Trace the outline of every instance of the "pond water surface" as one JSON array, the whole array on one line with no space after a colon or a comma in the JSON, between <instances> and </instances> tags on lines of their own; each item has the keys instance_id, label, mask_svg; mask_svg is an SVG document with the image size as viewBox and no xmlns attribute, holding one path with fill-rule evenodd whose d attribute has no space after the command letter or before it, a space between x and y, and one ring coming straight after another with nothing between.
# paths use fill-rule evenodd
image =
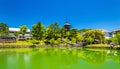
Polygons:
<instances>
[{"instance_id":1,"label":"pond water surface","mask_svg":"<svg viewBox=\"0 0 120 69\"><path fill-rule=\"evenodd\" d=\"M28 48L24 49L20 48L21 49L0 49L0 69L120 69L120 51L118 50L114 50L98 49L85 49L69 48L65 49L67 48L62 49L58 48L46 48L32 49Z\"/></svg>"}]
</instances>

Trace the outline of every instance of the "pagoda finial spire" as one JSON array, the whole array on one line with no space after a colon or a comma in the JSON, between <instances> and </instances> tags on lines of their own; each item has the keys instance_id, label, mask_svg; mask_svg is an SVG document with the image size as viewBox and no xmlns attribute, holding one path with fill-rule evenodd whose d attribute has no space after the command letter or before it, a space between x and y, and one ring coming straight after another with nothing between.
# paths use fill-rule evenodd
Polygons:
<instances>
[{"instance_id":1,"label":"pagoda finial spire","mask_svg":"<svg viewBox=\"0 0 120 69\"><path fill-rule=\"evenodd\" d=\"M66 18L66 23L68 23L68 18Z\"/></svg>"}]
</instances>

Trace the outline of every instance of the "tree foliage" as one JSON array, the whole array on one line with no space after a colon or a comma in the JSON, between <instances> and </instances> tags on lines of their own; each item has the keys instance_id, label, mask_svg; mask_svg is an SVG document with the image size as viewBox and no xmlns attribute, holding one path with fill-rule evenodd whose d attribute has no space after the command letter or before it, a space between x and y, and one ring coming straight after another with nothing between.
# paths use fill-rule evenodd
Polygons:
<instances>
[{"instance_id":1,"label":"tree foliage","mask_svg":"<svg viewBox=\"0 0 120 69\"><path fill-rule=\"evenodd\" d=\"M87 41L87 44L92 44L94 41L95 40L91 37L87 37L89 38L85 38L85 41Z\"/></svg>"},{"instance_id":2,"label":"tree foliage","mask_svg":"<svg viewBox=\"0 0 120 69\"><path fill-rule=\"evenodd\" d=\"M46 32L46 38L48 39L52 39L53 37L56 41L59 37L60 39L60 33L61 33L60 29L59 24L55 22L56 23L54 23L47 27Z\"/></svg>"},{"instance_id":3,"label":"tree foliage","mask_svg":"<svg viewBox=\"0 0 120 69\"><path fill-rule=\"evenodd\" d=\"M104 34L101 30L89 30L85 32L84 36L85 40L87 38L92 38L94 40L94 44L95 42L99 43L103 43L101 42L105 39Z\"/></svg>"},{"instance_id":4,"label":"tree foliage","mask_svg":"<svg viewBox=\"0 0 120 69\"><path fill-rule=\"evenodd\" d=\"M72 37L76 38L78 30L76 29L71 29L70 32L70 37Z\"/></svg>"},{"instance_id":5,"label":"tree foliage","mask_svg":"<svg viewBox=\"0 0 120 69\"><path fill-rule=\"evenodd\" d=\"M55 39L53 38L49 40L49 41L51 45L55 44Z\"/></svg>"},{"instance_id":6,"label":"tree foliage","mask_svg":"<svg viewBox=\"0 0 120 69\"><path fill-rule=\"evenodd\" d=\"M93 29L82 29L78 31L81 33L83 33L87 31L91 30Z\"/></svg>"},{"instance_id":7,"label":"tree foliage","mask_svg":"<svg viewBox=\"0 0 120 69\"><path fill-rule=\"evenodd\" d=\"M114 37L111 38L111 41L120 45L120 33L116 33Z\"/></svg>"},{"instance_id":8,"label":"tree foliage","mask_svg":"<svg viewBox=\"0 0 120 69\"><path fill-rule=\"evenodd\" d=\"M103 43L105 40L104 33L100 30L84 29L79 30L74 28L69 29L71 30L66 30L64 26L62 27L61 28L57 22L50 24L46 29L44 26L41 22L38 22L32 26L31 34L35 40L39 40L43 41L47 43L54 44L60 44L61 42L66 43L68 43L73 42L71 43L81 42L85 41L89 43L89 44L97 42L98 43ZM6 24L2 23L0 23L0 34L8 34L9 32L9 28ZM22 34L24 36L26 34L28 27L24 25L22 26L20 26L20 32L15 32L14 35L17 36L19 35L17 34L21 33L19 34ZM113 38L111 39L114 41L120 44L120 39L119 41L120 37L120 34L115 34L117 35Z\"/></svg>"},{"instance_id":9,"label":"tree foliage","mask_svg":"<svg viewBox=\"0 0 120 69\"><path fill-rule=\"evenodd\" d=\"M21 26L20 27L20 34L22 34L24 36L26 34L28 27L25 25Z\"/></svg>"},{"instance_id":10,"label":"tree foliage","mask_svg":"<svg viewBox=\"0 0 120 69\"><path fill-rule=\"evenodd\" d=\"M77 33L76 40L80 42L81 41L85 38L78 32Z\"/></svg>"},{"instance_id":11,"label":"tree foliage","mask_svg":"<svg viewBox=\"0 0 120 69\"><path fill-rule=\"evenodd\" d=\"M17 38L19 34L19 32L14 32L14 34Z\"/></svg>"},{"instance_id":12,"label":"tree foliage","mask_svg":"<svg viewBox=\"0 0 120 69\"><path fill-rule=\"evenodd\" d=\"M4 23L0 23L0 34L7 34L8 36L9 32L9 28L8 25Z\"/></svg>"},{"instance_id":13,"label":"tree foliage","mask_svg":"<svg viewBox=\"0 0 120 69\"><path fill-rule=\"evenodd\" d=\"M38 40L43 38L45 30L44 31L44 27L41 22L37 22L39 23L33 25L32 28L31 35L32 33L33 38L37 39Z\"/></svg>"}]
</instances>

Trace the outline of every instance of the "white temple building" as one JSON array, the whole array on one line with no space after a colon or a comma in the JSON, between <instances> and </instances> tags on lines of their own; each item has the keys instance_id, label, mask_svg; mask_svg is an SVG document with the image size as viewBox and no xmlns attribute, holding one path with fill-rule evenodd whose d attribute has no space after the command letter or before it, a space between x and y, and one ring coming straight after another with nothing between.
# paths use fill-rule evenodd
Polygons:
<instances>
[{"instance_id":1,"label":"white temple building","mask_svg":"<svg viewBox=\"0 0 120 69\"><path fill-rule=\"evenodd\" d=\"M115 30L113 31L109 31L104 29L100 29L101 31L105 33L105 38L109 39L110 38L115 36L116 32L120 32L120 29Z\"/></svg>"},{"instance_id":2,"label":"white temple building","mask_svg":"<svg viewBox=\"0 0 120 69\"><path fill-rule=\"evenodd\" d=\"M31 39L32 37L30 33L30 29L27 29L25 36L24 34L24 39L22 35L23 34L19 34L17 38L19 39L17 40L21 40L26 39L24 40L28 39ZM10 35L13 35L13 37L15 32L19 32L20 30L20 28L9 28Z\"/></svg>"}]
</instances>

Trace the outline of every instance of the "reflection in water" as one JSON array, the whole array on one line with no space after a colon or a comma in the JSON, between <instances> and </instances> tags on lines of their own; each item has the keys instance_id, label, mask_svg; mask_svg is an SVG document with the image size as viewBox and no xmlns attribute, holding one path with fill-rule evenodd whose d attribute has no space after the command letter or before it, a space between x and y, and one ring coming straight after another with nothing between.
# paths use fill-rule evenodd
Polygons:
<instances>
[{"instance_id":1,"label":"reflection in water","mask_svg":"<svg viewBox=\"0 0 120 69\"><path fill-rule=\"evenodd\" d=\"M79 49L79 50L75 48L64 49L56 48L42 48L38 49L5 49L0 50L0 69L74 69L81 69L79 68L86 69L91 69L89 68L96 69L105 69L110 68L119 69L120 67L120 51L118 50L108 50L92 49Z\"/></svg>"}]
</instances>

